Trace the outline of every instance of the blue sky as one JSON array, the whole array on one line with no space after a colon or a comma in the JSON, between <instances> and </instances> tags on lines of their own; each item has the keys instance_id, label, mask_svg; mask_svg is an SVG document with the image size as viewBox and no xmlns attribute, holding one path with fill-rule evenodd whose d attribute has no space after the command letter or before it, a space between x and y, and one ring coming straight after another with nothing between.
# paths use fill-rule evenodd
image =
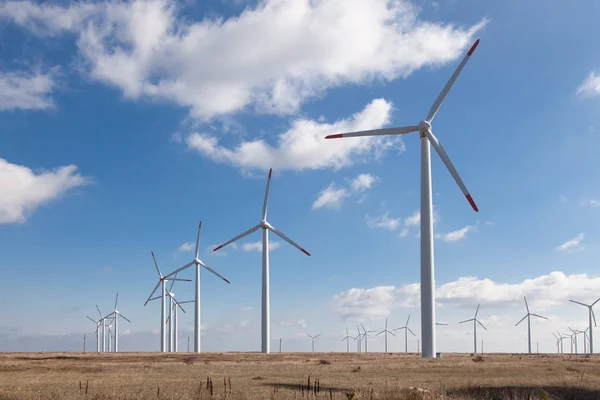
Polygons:
<instances>
[{"instance_id":1,"label":"blue sky","mask_svg":"<svg viewBox=\"0 0 600 400\"><path fill-rule=\"evenodd\" d=\"M417 213L419 205L419 147L416 133L401 138L322 140L330 132L418 124L476 37L482 41L437 114L433 128L480 208L474 213L434 152L432 158L436 243L437 319L452 324L439 330L438 345L442 351L468 351L472 345L470 327L455 323L471 317L478 302L482 303L480 317L490 330L481 335L490 351L524 351L525 327L513 327L523 314L522 296L551 320L533 324L542 350L554 350L551 330L587 327L585 310L567 302L570 297L590 302L600 296L600 282L594 262L600 255L600 193L594 184L599 166L600 55L593 44L600 31L593 18L600 10L598 2L583 1L576 8L554 0L540 7L524 2L421 2L366 0L313 2L288 0L187 2L139 1L100 4L94 2L0 2L0 259L5 287L0 299L3 321L0 331L0 350L77 350L84 332L91 336L95 327L84 316L95 316L95 304L108 312L118 291L121 311L133 321L121 337L123 350L158 350L159 304L142 305L157 279L149 252L153 249L164 273L176 269L194 256L180 247L195 240L197 221L203 220L200 258L232 282L229 286L208 273L202 275L203 350L258 350L260 346L260 253L242 246L261 240L259 231L218 256L211 248L259 222L268 169L274 167L268 221L312 253L310 259L283 242L271 252L272 338L283 337L288 350L310 350L310 340L304 333L322 333L316 349L342 350L342 331L359 323L380 330L387 316L392 327L401 326L410 313L412 329L419 334L419 250ZM193 299L192 284L176 283L175 292L180 299ZM182 319L182 338L188 335L194 320L190 305ZM402 340L393 338L391 350L403 349ZM382 340L372 340L370 350L383 349Z\"/></svg>"}]
</instances>

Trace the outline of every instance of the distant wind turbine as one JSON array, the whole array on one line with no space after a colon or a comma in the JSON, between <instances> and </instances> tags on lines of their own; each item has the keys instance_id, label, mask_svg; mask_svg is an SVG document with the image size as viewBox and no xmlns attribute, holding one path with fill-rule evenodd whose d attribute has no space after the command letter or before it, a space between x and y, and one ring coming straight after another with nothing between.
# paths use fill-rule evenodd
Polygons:
<instances>
[{"instance_id":1,"label":"distant wind turbine","mask_svg":"<svg viewBox=\"0 0 600 400\"><path fill-rule=\"evenodd\" d=\"M589 332L590 354L594 354L593 347L593 333L592 318L595 326L597 327L596 322L595 315L593 310L593 306L600 301L600 298L599 298L591 304L590 305L580 302L573 300L568 300L571 302L584 306L588 308L588 313L589 327L588 325Z\"/></svg>"},{"instance_id":2,"label":"distant wind turbine","mask_svg":"<svg viewBox=\"0 0 600 400\"><path fill-rule=\"evenodd\" d=\"M387 317L385 321L385 326L384 330L376 334L376 336L381 335L379 334L385 333L384 337L385 339L385 353L389 352L388 351L388 336L387 338L388 333L394 336L395 337L396 335L392 332L388 330L388 322Z\"/></svg>"},{"instance_id":3,"label":"distant wind turbine","mask_svg":"<svg viewBox=\"0 0 600 400\"><path fill-rule=\"evenodd\" d=\"M409 328L408 329L408 324L410 319L410 315L409 315L406 322L404 326L399 328L395 328L394 330L405 330L405 353L408 353L407 339L408 339L407 333L410 332L413 336L417 337L416 336L413 331Z\"/></svg>"},{"instance_id":4,"label":"distant wind turbine","mask_svg":"<svg viewBox=\"0 0 600 400\"><path fill-rule=\"evenodd\" d=\"M534 316L543 319L547 320L547 318L543 316L537 314L531 313L530 312L526 298L524 295L525 306L526 304L527 313L515 326L519 325L521 322L527 318L528 328L528 353L530 354L532 353L531 346L531 318L529 317Z\"/></svg>"},{"instance_id":5,"label":"distant wind turbine","mask_svg":"<svg viewBox=\"0 0 600 400\"><path fill-rule=\"evenodd\" d=\"M360 325L363 330L363 335L365 342L365 351L367 354L368 350L368 339L369 333L372 333L377 332L372 330L368 331L365 328L361 323Z\"/></svg>"},{"instance_id":6,"label":"distant wind turbine","mask_svg":"<svg viewBox=\"0 0 600 400\"><path fill-rule=\"evenodd\" d=\"M347 352L349 352L349 341L351 338L349 335L347 326L346 328L346 336L341 340L343 341L341 342L346 341Z\"/></svg>"},{"instance_id":7,"label":"distant wind turbine","mask_svg":"<svg viewBox=\"0 0 600 400\"><path fill-rule=\"evenodd\" d=\"M131 321L118 311L117 305L118 303L118 294L117 292L116 297L115 304L113 312L106 317L108 317L113 316L114 320L115 327L114 334L114 352L118 352L118 346L119 322L119 318L122 318L131 323Z\"/></svg>"},{"instance_id":8,"label":"distant wind turbine","mask_svg":"<svg viewBox=\"0 0 600 400\"><path fill-rule=\"evenodd\" d=\"M99 320L97 321L88 316L86 316L87 318L96 324L96 331L95 331L97 342L97 352L100 352L100 340L99 329L101 325L101 321L103 320Z\"/></svg>"},{"instance_id":9,"label":"distant wind turbine","mask_svg":"<svg viewBox=\"0 0 600 400\"><path fill-rule=\"evenodd\" d=\"M322 334L318 334L314 336L313 336L307 333L306 332L307 336L309 336L312 340L312 351L314 354L315 350L315 339L321 335Z\"/></svg>"},{"instance_id":10,"label":"distant wind turbine","mask_svg":"<svg viewBox=\"0 0 600 400\"><path fill-rule=\"evenodd\" d=\"M474 332L474 354L477 354L477 333L476 335L477 327L477 323L487 331L487 328L477 319L477 315L480 307L480 304L478 304L474 317L474 318L466 320L459 322L460 323L464 323L468 322L473 321L473 325L474 329L473 334Z\"/></svg>"}]
</instances>

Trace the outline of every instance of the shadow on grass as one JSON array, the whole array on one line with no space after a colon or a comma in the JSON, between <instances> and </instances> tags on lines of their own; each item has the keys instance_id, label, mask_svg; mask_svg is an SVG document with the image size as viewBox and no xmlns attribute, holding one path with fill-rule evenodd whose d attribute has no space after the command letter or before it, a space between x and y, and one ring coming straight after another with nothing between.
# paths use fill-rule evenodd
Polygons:
<instances>
[{"instance_id":1,"label":"shadow on grass","mask_svg":"<svg viewBox=\"0 0 600 400\"><path fill-rule=\"evenodd\" d=\"M40 357L30 357L18 356L20 357L15 357L16 360L25 360L29 361L44 360L77 360L81 359L81 357L75 356L60 356Z\"/></svg>"},{"instance_id":2,"label":"shadow on grass","mask_svg":"<svg viewBox=\"0 0 600 400\"><path fill-rule=\"evenodd\" d=\"M286 389L299 392L303 390L307 392L307 387L306 382L302 383L273 383L267 382L262 385L267 386L277 389ZM353 392L353 389L349 388L338 387L323 385L319 385L319 392L329 392L344 393ZM310 391L313 391L314 387L311 386Z\"/></svg>"},{"instance_id":3,"label":"shadow on grass","mask_svg":"<svg viewBox=\"0 0 600 400\"><path fill-rule=\"evenodd\" d=\"M556 399L565 400L596 400L600 399L600 390L580 387L551 386L529 387L510 386L488 387L481 386L479 387L469 387L448 391L447 396L465 399L507 400L526 400L535 399L552 400Z\"/></svg>"}]
</instances>

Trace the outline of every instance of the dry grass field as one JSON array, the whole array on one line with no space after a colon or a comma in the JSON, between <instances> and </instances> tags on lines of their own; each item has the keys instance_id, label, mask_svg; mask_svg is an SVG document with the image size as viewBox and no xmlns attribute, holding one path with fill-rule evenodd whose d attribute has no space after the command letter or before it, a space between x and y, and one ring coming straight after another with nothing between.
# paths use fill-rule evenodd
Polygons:
<instances>
[{"instance_id":1,"label":"dry grass field","mask_svg":"<svg viewBox=\"0 0 600 400\"><path fill-rule=\"evenodd\" d=\"M447 354L441 359L424 360L414 354L290 353L265 355L250 353L165 354L151 353L2 353L0 357L0 400L17 399L245 399L439 399L600 399L600 357L565 355L487 355L477 358L467 355Z\"/></svg>"}]
</instances>

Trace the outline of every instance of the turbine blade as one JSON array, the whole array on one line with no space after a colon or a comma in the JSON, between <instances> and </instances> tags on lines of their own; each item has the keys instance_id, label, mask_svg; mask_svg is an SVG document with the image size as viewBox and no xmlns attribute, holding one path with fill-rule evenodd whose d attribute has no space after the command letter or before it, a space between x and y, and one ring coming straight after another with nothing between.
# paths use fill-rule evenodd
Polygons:
<instances>
[{"instance_id":1,"label":"turbine blade","mask_svg":"<svg viewBox=\"0 0 600 400\"><path fill-rule=\"evenodd\" d=\"M100 311L99 307L96 305L97 311L98 311L101 318L102 319L104 319L104 317Z\"/></svg>"},{"instance_id":2,"label":"turbine blade","mask_svg":"<svg viewBox=\"0 0 600 400\"><path fill-rule=\"evenodd\" d=\"M431 130L427 130L425 133L433 147L445 165L463 193L474 210L478 213L478 208L473 200L464 183L456 170L442 146Z\"/></svg>"},{"instance_id":3,"label":"turbine blade","mask_svg":"<svg viewBox=\"0 0 600 400\"><path fill-rule=\"evenodd\" d=\"M460 73L466 64L472 54L475 50L479 43L479 39L477 39L465 56L441 92L436 99L431 108L427 116L426 120L431 122L437 113L440 107L452 86Z\"/></svg>"},{"instance_id":4,"label":"turbine blade","mask_svg":"<svg viewBox=\"0 0 600 400\"><path fill-rule=\"evenodd\" d=\"M154 254L152 250L151 252L154 262L157 272L158 273L160 278L162 278L163 277L157 262Z\"/></svg>"},{"instance_id":5,"label":"turbine blade","mask_svg":"<svg viewBox=\"0 0 600 400\"><path fill-rule=\"evenodd\" d=\"M212 251L216 251L240 239L252 233L261 227L259 226L261 225L257 225L244 232L230 240L220 245Z\"/></svg>"},{"instance_id":6,"label":"turbine blade","mask_svg":"<svg viewBox=\"0 0 600 400\"><path fill-rule=\"evenodd\" d=\"M378 333L374 336L377 336L385 332L386 331L382 331Z\"/></svg>"},{"instance_id":7,"label":"turbine blade","mask_svg":"<svg viewBox=\"0 0 600 400\"><path fill-rule=\"evenodd\" d=\"M478 304L474 318L476 319L478 313L479 307L480 309L480 304Z\"/></svg>"},{"instance_id":8,"label":"turbine blade","mask_svg":"<svg viewBox=\"0 0 600 400\"><path fill-rule=\"evenodd\" d=\"M584 304L584 303L573 300L568 300L573 303L574 303L588 307L591 307L588 305Z\"/></svg>"},{"instance_id":9,"label":"turbine blade","mask_svg":"<svg viewBox=\"0 0 600 400\"><path fill-rule=\"evenodd\" d=\"M262 215L262 220L266 220L267 214L268 198L271 181L272 173L272 168L270 168L268 178L265 194L263 206Z\"/></svg>"},{"instance_id":10,"label":"turbine blade","mask_svg":"<svg viewBox=\"0 0 600 400\"><path fill-rule=\"evenodd\" d=\"M190 282L193 280L189 279L184 279L177 278L173 279L165 279L168 281L181 281Z\"/></svg>"},{"instance_id":11,"label":"turbine blade","mask_svg":"<svg viewBox=\"0 0 600 400\"><path fill-rule=\"evenodd\" d=\"M123 315L121 314L119 314L120 317L125 319L127 321L131 323L131 321Z\"/></svg>"},{"instance_id":12,"label":"turbine blade","mask_svg":"<svg viewBox=\"0 0 600 400\"><path fill-rule=\"evenodd\" d=\"M467 319L469 320L460 321L459 324L462 323L464 323L469 322L474 320L472 319Z\"/></svg>"},{"instance_id":13,"label":"turbine blade","mask_svg":"<svg viewBox=\"0 0 600 400\"><path fill-rule=\"evenodd\" d=\"M325 139L331 139L351 137L377 136L380 135L390 135L405 134L419 130L419 126L407 126L401 127L379 129L371 130L357 131L348 133L338 134L334 134L326 136Z\"/></svg>"},{"instance_id":14,"label":"turbine blade","mask_svg":"<svg viewBox=\"0 0 600 400\"><path fill-rule=\"evenodd\" d=\"M416 336L414 332L409 328L407 328L410 333L414 336Z\"/></svg>"},{"instance_id":15,"label":"turbine blade","mask_svg":"<svg viewBox=\"0 0 600 400\"><path fill-rule=\"evenodd\" d=\"M527 315L526 315L516 324L514 325L516 326L520 324L521 322L527 318L529 314Z\"/></svg>"},{"instance_id":16,"label":"turbine blade","mask_svg":"<svg viewBox=\"0 0 600 400\"><path fill-rule=\"evenodd\" d=\"M476 320L477 323L487 331L487 328L478 320Z\"/></svg>"},{"instance_id":17,"label":"turbine blade","mask_svg":"<svg viewBox=\"0 0 600 400\"><path fill-rule=\"evenodd\" d=\"M530 313L528 306L528 304L525 296L524 295L525 306L526 304L527 313Z\"/></svg>"},{"instance_id":18,"label":"turbine blade","mask_svg":"<svg viewBox=\"0 0 600 400\"><path fill-rule=\"evenodd\" d=\"M591 304L592 307L597 303L600 301L600 298L599 298Z\"/></svg>"},{"instance_id":19,"label":"turbine blade","mask_svg":"<svg viewBox=\"0 0 600 400\"><path fill-rule=\"evenodd\" d=\"M593 310L591 310L592 315L594 323L595 326L597 327L596 321L595 314Z\"/></svg>"},{"instance_id":20,"label":"turbine blade","mask_svg":"<svg viewBox=\"0 0 600 400\"><path fill-rule=\"evenodd\" d=\"M436 325L444 326L448 326L448 324L446 323L440 323L436 322Z\"/></svg>"},{"instance_id":21,"label":"turbine blade","mask_svg":"<svg viewBox=\"0 0 600 400\"><path fill-rule=\"evenodd\" d=\"M168 292L172 292L173 287L176 280L177 274L175 274L173 279L170 279L171 283L170 288L169 286Z\"/></svg>"},{"instance_id":22,"label":"turbine blade","mask_svg":"<svg viewBox=\"0 0 600 400\"><path fill-rule=\"evenodd\" d=\"M93 322L97 324L98 322L92 319L91 317L87 316L85 316Z\"/></svg>"},{"instance_id":23,"label":"turbine blade","mask_svg":"<svg viewBox=\"0 0 600 400\"><path fill-rule=\"evenodd\" d=\"M395 337L396 336L393 332L389 331L387 332L389 333Z\"/></svg>"},{"instance_id":24,"label":"turbine blade","mask_svg":"<svg viewBox=\"0 0 600 400\"><path fill-rule=\"evenodd\" d=\"M410 313L407 319L407 321L405 325L405 326L409 326L408 325L410 318Z\"/></svg>"},{"instance_id":25,"label":"turbine blade","mask_svg":"<svg viewBox=\"0 0 600 400\"><path fill-rule=\"evenodd\" d=\"M170 279L167 280L183 280L185 279L173 278L169 278L170 276L176 275L180 272L184 270L192 265L194 265L194 261L191 261L182 267L170 273L164 277L165 279L168 278Z\"/></svg>"},{"instance_id":26,"label":"turbine blade","mask_svg":"<svg viewBox=\"0 0 600 400\"><path fill-rule=\"evenodd\" d=\"M159 281L156 285L151 293L148 297L144 305L145 307L149 301L154 299L151 299L152 296L158 288L160 286L161 282L160 279ZM163 297L162 296L162 295L158 297L157 298Z\"/></svg>"},{"instance_id":27,"label":"turbine blade","mask_svg":"<svg viewBox=\"0 0 600 400\"><path fill-rule=\"evenodd\" d=\"M199 221L199 225L198 228L196 245L195 250L195 258L198 258L199 252L200 230L201 232L202 221Z\"/></svg>"},{"instance_id":28,"label":"turbine blade","mask_svg":"<svg viewBox=\"0 0 600 400\"><path fill-rule=\"evenodd\" d=\"M185 311L178 301L168 292L167 293L167 294L176 305L185 313L186 313Z\"/></svg>"},{"instance_id":29,"label":"turbine blade","mask_svg":"<svg viewBox=\"0 0 600 400\"><path fill-rule=\"evenodd\" d=\"M387 330L388 323L388 319L386 317L385 324L385 330Z\"/></svg>"},{"instance_id":30,"label":"turbine blade","mask_svg":"<svg viewBox=\"0 0 600 400\"><path fill-rule=\"evenodd\" d=\"M307 336L311 338L313 337L307 333L306 334Z\"/></svg>"},{"instance_id":31,"label":"turbine blade","mask_svg":"<svg viewBox=\"0 0 600 400\"><path fill-rule=\"evenodd\" d=\"M117 310L118 294L117 292L116 297L114 310Z\"/></svg>"},{"instance_id":32,"label":"turbine blade","mask_svg":"<svg viewBox=\"0 0 600 400\"><path fill-rule=\"evenodd\" d=\"M402 327L393 329L394 330L399 330L406 329L406 327Z\"/></svg>"},{"instance_id":33,"label":"turbine blade","mask_svg":"<svg viewBox=\"0 0 600 400\"><path fill-rule=\"evenodd\" d=\"M272 226L269 226L269 230L270 230L277 235L286 241L290 244L309 256L311 256L311 254L303 248L297 244L281 232Z\"/></svg>"},{"instance_id":34,"label":"turbine blade","mask_svg":"<svg viewBox=\"0 0 600 400\"><path fill-rule=\"evenodd\" d=\"M215 275L223 280L228 283L230 283L231 282L221 275L204 263L205 262L200 261L200 265L201 265L206 269L211 272Z\"/></svg>"},{"instance_id":35,"label":"turbine blade","mask_svg":"<svg viewBox=\"0 0 600 400\"><path fill-rule=\"evenodd\" d=\"M534 316L544 319L548 320L547 319L549 318L536 314L531 314L530 315Z\"/></svg>"},{"instance_id":36,"label":"turbine blade","mask_svg":"<svg viewBox=\"0 0 600 400\"><path fill-rule=\"evenodd\" d=\"M316 338L320 336L322 334L318 334L313 338Z\"/></svg>"},{"instance_id":37,"label":"turbine blade","mask_svg":"<svg viewBox=\"0 0 600 400\"><path fill-rule=\"evenodd\" d=\"M363 324L360 324L360 325L365 333L367 332L366 329L365 329Z\"/></svg>"}]
</instances>

